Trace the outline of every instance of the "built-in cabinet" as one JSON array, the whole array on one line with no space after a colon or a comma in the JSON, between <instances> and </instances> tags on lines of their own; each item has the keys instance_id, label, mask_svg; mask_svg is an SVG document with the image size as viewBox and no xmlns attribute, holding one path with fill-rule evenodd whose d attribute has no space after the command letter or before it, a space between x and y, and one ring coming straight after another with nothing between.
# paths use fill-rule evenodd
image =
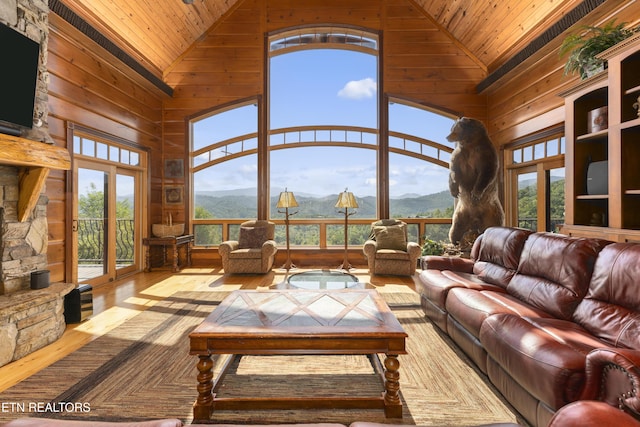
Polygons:
<instances>
[{"instance_id":1,"label":"built-in cabinet","mask_svg":"<svg viewBox=\"0 0 640 427\"><path fill-rule=\"evenodd\" d=\"M600 55L608 61L608 69L583 81L561 94L565 98L566 174L566 205L564 233L577 236L600 237L616 241L640 241L640 118L639 114L640 98L640 36L634 36Z\"/></svg>"}]
</instances>

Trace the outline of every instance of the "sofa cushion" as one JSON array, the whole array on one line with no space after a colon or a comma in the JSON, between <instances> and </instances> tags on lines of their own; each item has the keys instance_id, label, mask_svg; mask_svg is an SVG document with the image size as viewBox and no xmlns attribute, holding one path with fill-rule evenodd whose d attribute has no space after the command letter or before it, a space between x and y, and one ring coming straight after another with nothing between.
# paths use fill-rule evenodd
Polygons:
<instances>
[{"instance_id":1,"label":"sofa cushion","mask_svg":"<svg viewBox=\"0 0 640 427\"><path fill-rule=\"evenodd\" d=\"M505 288L515 273L518 267L523 247L527 238L533 231L518 228L496 227L489 227L483 234L477 248L475 244L472 253L476 261L473 268L473 272L485 282L497 285Z\"/></svg>"},{"instance_id":2,"label":"sofa cushion","mask_svg":"<svg viewBox=\"0 0 640 427\"><path fill-rule=\"evenodd\" d=\"M507 286L507 291L523 301L531 305L547 312L560 319L570 320L577 305L587 293L589 283L597 255L606 244L611 243L602 240L570 237L551 233L536 233L529 236L525 242L517 272Z\"/></svg>"},{"instance_id":3,"label":"sofa cushion","mask_svg":"<svg viewBox=\"0 0 640 427\"><path fill-rule=\"evenodd\" d=\"M477 276L473 274L455 271L443 270L423 270L419 275L419 280L416 287L419 293L429 300L440 309L444 310L448 292L453 288L466 287L476 289L498 289L498 287L488 284L483 281Z\"/></svg>"},{"instance_id":4,"label":"sofa cushion","mask_svg":"<svg viewBox=\"0 0 640 427\"><path fill-rule=\"evenodd\" d=\"M586 296L577 307L573 319L579 324L595 336L612 345L618 347L640 349L640 245L631 243L614 243L605 247L600 253L596 262L588 291Z\"/></svg>"},{"instance_id":5,"label":"sofa cushion","mask_svg":"<svg viewBox=\"0 0 640 427\"><path fill-rule=\"evenodd\" d=\"M618 408L601 401L590 401L582 400L567 405L557 412L549 422L548 427L600 427L605 426L628 427L640 427L640 421Z\"/></svg>"},{"instance_id":6,"label":"sofa cushion","mask_svg":"<svg viewBox=\"0 0 640 427\"><path fill-rule=\"evenodd\" d=\"M260 248L267 239L267 231L266 227L247 227L241 226L239 232L239 241L238 239L240 249L255 249Z\"/></svg>"},{"instance_id":7,"label":"sofa cushion","mask_svg":"<svg viewBox=\"0 0 640 427\"><path fill-rule=\"evenodd\" d=\"M497 314L487 318L482 324L480 331L480 340L490 358L494 361L530 394L553 410L557 410L564 405L578 399L585 382L585 367L587 354L595 348L603 346L603 342L596 339L587 331L571 321L549 318L525 318L510 314Z\"/></svg>"},{"instance_id":8,"label":"sofa cushion","mask_svg":"<svg viewBox=\"0 0 640 427\"><path fill-rule=\"evenodd\" d=\"M491 291L487 290L479 291L467 288L455 288L450 290L446 300L446 312L452 317L470 333L478 339L481 327L485 319L494 314L505 313L513 314L525 317L550 317L544 311L537 309L502 291Z\"/></svg>"},{"instance_id":9,"label":"sofa cushion","mask_svg":"<svg viewBox=\"0 0 640 427\"><path fill-rule=\"evenodd\" d=\"M374 226L374 233L378 250L383 249L402 251L406 252L407 246L407 241L405 231L401 226L396 225L392 226Z\"/></svg>"}]
</instances>

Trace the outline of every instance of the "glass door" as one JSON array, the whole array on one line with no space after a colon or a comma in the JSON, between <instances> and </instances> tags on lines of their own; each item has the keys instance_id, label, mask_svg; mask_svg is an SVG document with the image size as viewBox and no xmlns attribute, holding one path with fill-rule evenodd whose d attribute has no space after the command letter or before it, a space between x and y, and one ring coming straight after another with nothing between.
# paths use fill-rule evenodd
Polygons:
<instances>
[{"instance_id":1,"label":"glass door","mask_svg":"<svg viewBox=\"0 0 640 427\"><path fill-rule=\"evenodd\" d=\"M517 226L535 231L537 231L538 225L538 198L537 191L538 187L537 182L537 173L535 172L521 173L517 174Z\"/></svg>"},{"instance_id":2,"label":"glass door","mask_svg":"<svg viewBox=\"0 0 640 427\"><path fill-rule=\"evenodd\" d=\"M564 224L564 214L565 198L564 193L565 169L561 161L541 162L536 165L512 170L515 181L514 185L516 205L516 226L536 231L559 232L560 227Z\"/></svg>"},{"instance_id":3,"label":"glass door","mask_svg":"<svg viewBox=\"0 0 640 427\"><path fill-rule=\"evenodd\" d=\"M140 236L136 231L141 228L137 224L139 216L136 172L117 167L84 160L76 160L74 168L74 191L73 250L74 255L73 283L87 283L95 285L111 281L126 273L138 270L140 257L138 251Z\"/></svg>"},{"instance_id":4,"label":"glass door","mask_svg":"<svg viewBox=\"0 0 640 427\"><path fill-rule=\"evenodd\" d=\"M77 283L102 278L107 279L108 271L108 265L107 258L108 254L107 237L109 215L108 210L109 176L108 171L92 169L83 167L76 167L74 177L76 178L75 195L75 211L73 228L77 254L75 271L77 278L73 281Z\"/></svg>"}]
</instances>

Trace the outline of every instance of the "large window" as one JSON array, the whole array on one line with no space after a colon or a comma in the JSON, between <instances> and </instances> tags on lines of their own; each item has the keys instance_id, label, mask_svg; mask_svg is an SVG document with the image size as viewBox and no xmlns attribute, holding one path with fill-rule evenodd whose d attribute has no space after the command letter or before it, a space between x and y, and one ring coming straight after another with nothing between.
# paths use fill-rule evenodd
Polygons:
<instances>
[{"instance_id":1,"label":"large window","mask_svg":"<svg viewBox=\"0 0 640 427\"><path fill-rule=\"evenodd\" d=\"M348 28L330 28L300 29L272 35L269 42L268 86L265 90L267 97L244 101L205 113L191 123L192 152L191 156L193 217L196 246L214 246L229 238L236 238L239 224L248 218L266 217L276 223L276 242L285 245L284 215L276 207L278 196L285 189L294 193L300 206L291 221L290 240L292 246L318 247L341 246L344 242L344 214L334 207L339 193L347 189L356 195L359 207L349 220L349 245L363 244L369 235L371 222L385 216L408 219L410 240L419 242L428 228L430 237L444 240L449 228L454 199L448 194L448 164L453 145L445 140L455 116L398 99L389 100L379 93L378 60L379 50L377 34ZM385 114L388 108L389 130L380 130L380 117ZM381 182L390 183L386 191L381 190ZM260 117L269 118L267 123L259 124ZM381 136L390 138L381 145Z\"/></svg>"},{"instance_id":2,"label":"large window","mask_svg":"<svg viewBox=\"0 0 640 427\"><path fill-rule=\"evenodd\" d=\"M257 135L258 117L256 100L216 111L193 122L191 126L192 149L191 154L193 192L192 196L193 206L192 211L194 220L221 218L232 219L249 219L257 217L257 150L258 140ZM196 222L194 224L194 243L201 246L216 245L228 237L220 223L210 224Z\"/></svg>"},{"instance_id":3,"label":"large window","mask_svg":"<svg viewBox=\"0 0 640 427\"><path fill-rule=\"evenodd\" d=\"M454 144L445 140L455 121L454 117L434 112L426 108L393 99L389 104L389 198L390 216L394 218L451 218L453 213L454 200L448 189L449 163ZM433 240L447 242L450 223L425 225L424 235ZM417 232L412 226L409 231Z\"/></svg>"},{"instance_id":4,"label":"large window","mask_svg":"<svg viewBox=\"0 0 640 427\"><path fill-rule=\"evenodd\" d=\"M285 36L270 45L279 47L300 40L308 40L314 49L299 50L297 43L288 48L278 48L271 51L270 68L269 114L270 150L270 189L273 202L285 188L293 192L304 208L299 210L298 219L336 219L343 216L334 206L339 193L348 188L357 198L360 206L351 219L367 218L371 221L377 217L377 165L378 117L377 52L374 38L367 38L372 46L362 51L361 37L328 30L321 39L316 33L303 33ZM291 242L296 245L317 246L323 244L319 238L320 229L313 225L298 225L290 230ZM326 229L326 246L342 245L344 241L344 224L329 224ZM352 224L349 231L350 244L363 244L369 233L369 226L361 224ZM284 243L284 228L279 226L276 235L278 243ZM270 210L271 218L280 218L281 214L275 210Z\"/></svg>"}]
</instances>

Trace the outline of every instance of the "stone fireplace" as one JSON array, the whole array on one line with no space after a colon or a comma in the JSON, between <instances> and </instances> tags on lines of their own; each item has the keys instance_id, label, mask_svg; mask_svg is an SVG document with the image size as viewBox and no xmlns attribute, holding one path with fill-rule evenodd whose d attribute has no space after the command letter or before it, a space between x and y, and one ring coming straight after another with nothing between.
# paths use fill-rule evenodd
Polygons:
<instances>
[{"instance_id":1,"label":"stone fireplace","mask_svg":"<svg viewBox=\"0 0 640 427\"><path fill-rule=\"evenodd\" d=\"M64 296L75 287L71 284L55 283L46 288L31 290L31 273L47 269L48 224L46 207L48 200L43 193L44 185L50 169L70 169L70 159L67 151L55 146L48 134L47 115L47 86L48 76L46 70L49 7L46 0L1 0L0 5L0 22L39 42L41 47L33 129L23 132L22 137L0 134L0 234L0 248L2 255L0 262L0 367L51 343L59 338L65 330L64 311ZM1 66L11 66L5 63Z\"/></svg>"}]
</instances>

